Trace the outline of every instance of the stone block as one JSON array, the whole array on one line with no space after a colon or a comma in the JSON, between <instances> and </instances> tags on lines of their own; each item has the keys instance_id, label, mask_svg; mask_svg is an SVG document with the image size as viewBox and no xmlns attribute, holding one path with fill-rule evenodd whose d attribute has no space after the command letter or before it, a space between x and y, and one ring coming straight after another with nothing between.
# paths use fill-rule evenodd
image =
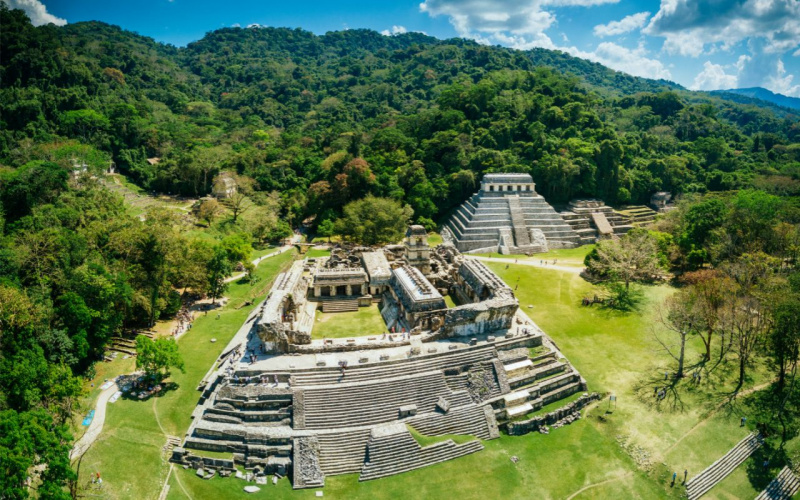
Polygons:
<instances>
[{"instance_id":1,"label":"stone block","mask_svg":"<svg viewBox=\"0 0 800 500\"><path fill-rule=\"evenodd\" d=\"M439 397L436 404L437 408L439 408L442 412L446 413L449 411L450 407L450 403L443 397Z\"/></svg>"},{"instance_id":2,"label":"stone block","mask_svg":"<svg viewBox=\"0 0 800 500\"><path fill-rule=\"evenodd\" d=\"M319 367L324 367L328 364L324 361L317 361L316 366Z\"/></svg>"},{"instance_id":3,"label":"stone block","mask_svg":"<svg viewBox=\"0 0 800 500\"><path fill-rule=\"evenodd\" d=\"M403 418L413 416L417 414L417 407L414 403L410 405L404 405L399 408L399 418Z\"/></svg>"}]
</instances>

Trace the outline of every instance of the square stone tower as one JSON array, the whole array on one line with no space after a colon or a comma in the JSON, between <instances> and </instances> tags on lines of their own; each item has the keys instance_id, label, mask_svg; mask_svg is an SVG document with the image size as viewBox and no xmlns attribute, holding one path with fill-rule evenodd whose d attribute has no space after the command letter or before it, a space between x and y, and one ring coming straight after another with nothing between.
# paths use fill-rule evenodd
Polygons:
<instances>
[{"instance_id":1,"label":"square stone tower","mask_svg":"<svg viewBox=\"0 0 800 500\"><path fill-rule=\"evenodd\" d=\"M406 257L410 265L420 270L425 275L430 274L430 248L427 241L427 232L423 226L419 225L411 225L407 230L404 244L406 251Z\"/></svg>"}]
</instances>

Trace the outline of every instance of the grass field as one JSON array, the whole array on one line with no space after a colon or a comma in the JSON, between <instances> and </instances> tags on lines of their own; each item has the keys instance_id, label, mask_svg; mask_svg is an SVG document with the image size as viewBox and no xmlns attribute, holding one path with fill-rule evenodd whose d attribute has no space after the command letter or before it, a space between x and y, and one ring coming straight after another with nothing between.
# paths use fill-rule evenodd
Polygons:
<instances>
[{"instance_id":1,"label":"grass field","mask_svg":"<svg viewBox=\"0 0 800 500\"><path fill-rule=\"evenodd\" d=\"M658 330L653 308L674 291L667 285L644 287L644 300L637 312L621 313L597 307L581 307L580 298L594 293L594 287L574 273L530 266L486 263L508 283L521 283L517 293L522 308L550 335L571 362L587 380L590 390L616 394L617 406L610 408L607 399L587 409L582 420L546 435L506 436L484 443L485 451L445 463L381 480L359 483L357 475L326 477L325 497L354 499L431 498L483 499L488 498L597 498L602 499L681 498L684 488L668 486L672 471L688 469L690 477L714 461L750 431L738 426L743 406L725 404L733 388L733 365L705 366L703 382L695 387L689 377L670 388L668 397L658 404L653 397L654 388L664 386L664 372L674 366L655 340ZM104 498L156 498L168 468L159 453L166 434L183 435L198 394L193 388L246 315L248 309L234 310L245 296L251 296L290 259L283 255L263 262L256 273L265 278L254 287L230 290L232 299L219 320L201 318L181 342L188 373L174 376L178 389L148 402L119 401L108 414L108 429L84 459L82 474L101 469L108 486ZM193 471L175 468L169 480L169 499L247 498L240 480L216 478L206 481L196 478ZM752 498L757 491L744 465L712 491L709 498ZM298 499L314 497L314 490L292 491L290 482L284 478L277 486L267 485L255 496ZM745 388L765 383L768 377L760 364L753 369ZM688 347L688 364L693 367L699 358L699 344L693 340ZM363 328L361 321L341 316L342 329ZM580 261L589 247L554 258ZM208 344L209 337L216 336L222 344ZM521 458L516 465L509 459L513 456Z\"/></svg>"},{"instance_id":2,"label":"grass field","mask_svg":"<svg viewBox=\"0 0 800 500\"><path fill-rule=\"evenodd\" d=\"M157 499L169 467L161 452L167 435L183 436L190 423L190 418L199 396L197 385L212 365L221 351L246 318L253 306L240 308L246 300L264 297L273 278L292 261L294 252L287 252L264 261L256 268L255 275L259 279L254 283L232 283L226 295L231 299L219 312L219 320L214 312L198 318L191 329L179 342L179 348L186 365L186 373L175 372L171 378L176 387L146 401L121 399L108 407L103 433L82 458L80 469L80 485L85 486L90 473L99 471L102 475L104 488L100 497L115 499ZM89 490L86 496L97 495L97 491ZM210 343L211 338L217 338L217 343Z\"/></svg>"},{"instance_id":3,"label":"grass field","mask_svg":"<svg viewBox=\"0 0 800 500\"><path fill-rule=\"evenodd\" d=\"M314 326L312 330L312 338L316 339L331 338L342 338L371 335L380 335L388 331L376 303L366 307L359 307L358 311L350 312L326 313L317 310Z\"/></svg>"}]
</instances>

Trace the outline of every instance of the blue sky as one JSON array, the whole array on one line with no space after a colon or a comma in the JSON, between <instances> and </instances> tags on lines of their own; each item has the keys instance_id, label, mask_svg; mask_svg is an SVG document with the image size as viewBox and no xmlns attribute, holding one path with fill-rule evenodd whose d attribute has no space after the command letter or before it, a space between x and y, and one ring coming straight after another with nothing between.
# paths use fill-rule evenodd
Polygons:
<instances>
[{"instance_id":1,"label":"blue sky","mask_svg":"<svg viewBox=\"0 0 800 500\"><path fill-rule=\"evenodd\" d=\"M482 0L316 1L230 0L223 2L203 0L0 0L9 5L26 10L36 25L49 22L61 24L90 20L104 21L174 45L184 45L219 27L253 25L299 27L316 33L353 28L371 28L389 35L418 30L439 38L459 36L485 43L524 49L534 47L559 49L638 76L670 79L690 88L708 90L723 88L762 86L783 94L800 97L800 0L660 0L566 0Z\"/></svg>"}]
</instances>

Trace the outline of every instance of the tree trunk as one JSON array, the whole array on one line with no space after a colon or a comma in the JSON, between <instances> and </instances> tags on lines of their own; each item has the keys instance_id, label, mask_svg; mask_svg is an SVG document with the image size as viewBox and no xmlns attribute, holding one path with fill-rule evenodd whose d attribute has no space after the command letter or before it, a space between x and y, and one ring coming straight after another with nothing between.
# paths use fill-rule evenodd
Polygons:
<instances>
[{"instance_id":1,"label":"tree trunk","mask_svg":"<svg viewBox=\"0 0 800 500\"><path fill-rule=\"evenodd\" d=\"M684 374L684 369L685 349L686 339L687 333L681 333L681 342L678 371L676 375L677 379L683 378Z\"/></svg>"},{"instance_id":2,"label":"tree trunk","mask_svg":"<svg viewBox=\"0 0 800 500\"><path fill-rule=\"evenodd\" d=\"M746 360L744 356L740 353L739 364L739 378L736 390L737 391L742 388L744 382L746 370Z\"/></svg>"}]
</instances>

